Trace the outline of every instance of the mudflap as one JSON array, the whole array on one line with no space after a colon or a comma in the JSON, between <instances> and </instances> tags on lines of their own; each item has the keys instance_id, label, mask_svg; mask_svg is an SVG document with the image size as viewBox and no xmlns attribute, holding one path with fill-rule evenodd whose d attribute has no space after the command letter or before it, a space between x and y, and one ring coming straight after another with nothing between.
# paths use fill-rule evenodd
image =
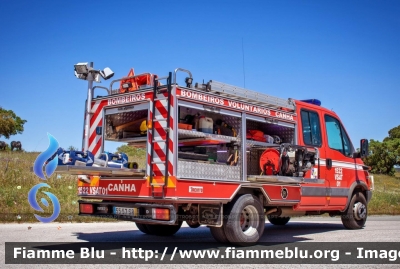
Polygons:
<instances>
[{"instance_id":1,"label":"mudflap","mask_svg":"<svg viewBox=\"0 0 400 269\"><path fill-rule=\"evenodd\" d=\"M221 227L223 223L223 207L222 203L220 204L199 204L198 208L199 216L199 223L204 225L216 227Z\"/></svg>"}]
</instances>

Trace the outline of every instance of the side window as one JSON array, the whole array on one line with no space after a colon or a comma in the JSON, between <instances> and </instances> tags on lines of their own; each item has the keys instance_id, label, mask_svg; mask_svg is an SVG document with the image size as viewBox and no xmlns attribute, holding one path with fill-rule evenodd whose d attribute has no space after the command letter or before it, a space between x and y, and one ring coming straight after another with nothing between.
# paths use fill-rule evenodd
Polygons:
<instances>
[{"instance_id":1,"label":"side window","mask_svg":"<svg viewBox=\"0 0 400 269\"><path fill-rule=\"evenodd\" d=\"M341 152L343 154L348 157L352 157L351 156L354 150L349 138L339 121L331 116L325 115L325 121L328 140L328 144L331 149L337 150Z\"/></svg>"},{"instance_id":2,"label":"side window","mask_svg":"<svg viewBox=\"0 0 400 269\"><path fill-rule=\"evenodd\" d=\"M303 139L305 144L308 145L320 147L322 142L321 137L321 131L319 117L317 113L315 112L303 110L301 112L301 117L303 132Z\"/></svg>"}]
</instances>

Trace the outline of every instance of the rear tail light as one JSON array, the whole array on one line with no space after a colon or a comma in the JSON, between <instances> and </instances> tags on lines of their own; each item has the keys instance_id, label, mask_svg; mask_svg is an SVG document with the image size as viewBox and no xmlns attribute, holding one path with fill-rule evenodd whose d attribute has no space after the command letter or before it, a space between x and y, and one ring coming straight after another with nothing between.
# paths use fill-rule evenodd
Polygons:
<instances>
[{"instance_id":1,"label":"rear tail light","mask_svg":"<svg viewBox=\"0 0 400 269\"><path fill-rule=\"evenodd\" d=\"M370 176L367 176L367 178L369 182L369 186L371 191L374 190L374 177L372 175L368 175Z\"/></svg>"},{"instance_id":2,"label":"rear tail light","mask_svg":"<svg viewBox=\"0 0 400 269\"><path fill-rule=\"evenodd\" d=\"M163 208L152 208L152 219L159 220L170 220L170 213L169 209Z\"/></svg>"},{"instance_id":3,"label":"rear tail light","mask_svg":"<svg viewBox=\"0 0 400 269\"><path fill-rule=\"evenodd\" d=\"M91 204L80 204L80 213L91 214L93 213L93 205Z\"/></svg>"}]
</instances>

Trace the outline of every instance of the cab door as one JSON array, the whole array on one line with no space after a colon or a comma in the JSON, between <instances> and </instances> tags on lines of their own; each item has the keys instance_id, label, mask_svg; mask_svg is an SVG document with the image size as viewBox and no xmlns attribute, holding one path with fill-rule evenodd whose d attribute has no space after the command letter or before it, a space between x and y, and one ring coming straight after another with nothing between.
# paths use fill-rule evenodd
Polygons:
<instances>
[{"instance_id":1,"label":"cab door","mask_svg":"<svg viewBox=\"0 0 400 269\"><path fill-rule=\"evenodd\" d=\"M325 153L323 149L322 133L321 128L323 121L321 121L321 116L318 110L305 107L300 109L301 125L301 132L299 132L299 140L300 144L309 147L318 149L320 154L320 158L324 158ZM315 211L328 205L326 197L327 190L329 189L329 182L325 180L324 184L310 183L302 185L302 196L300 206L304 209L312 210L311 207L315 207ZM324 179L324 170L316 165L306 173L305 178L320 178Z\"/></svg>"},{"instance_id":2,"label":"cab door","mask_svg":"<svg viewBox=\"0 0 400 269\"><path fill-rule=\"evenodd\" d=\"M329 199L329 207L336 207L340 210L346 203L350 185L353 178L354 178L356 171L356 164L353 155L354 149L349 137L339 119L333 114L325 114L324 116L325 134L327 143L325 149L325 178L330 182Z\"/></svg>"}]
</instances>

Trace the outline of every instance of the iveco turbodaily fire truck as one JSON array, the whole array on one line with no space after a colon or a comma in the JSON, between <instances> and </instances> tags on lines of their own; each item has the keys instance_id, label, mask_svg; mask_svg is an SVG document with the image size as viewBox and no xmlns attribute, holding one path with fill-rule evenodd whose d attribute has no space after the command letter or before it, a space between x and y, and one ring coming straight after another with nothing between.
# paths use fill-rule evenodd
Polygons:
<instances>
[{"instance_id":1,"label":"iveco turbodaily fire truck","mask_svg":"<svg viewBox=\"0 0 400 269\"><path fill-rule=\"evenodd\" d=\"M274 225L285 225L294 216L318 215L328 213L332 216L340 216L344 226L349 229L361 229L367 220L367 206L372 194L373 180L362 160L368 153L368 142L365 138L360 141L360 151L356 152L343 124L336 113L320 106L320 102L314 99L304 100L284 99L211 80L206 83L194 83L191 71L178 68L165 77L159 77L150 73L134 75L131 69L129 76L112 81L110 87L89 86L84 137L84 150L99 158L104 154L104 143L111 141L123 142L146 151L146 166L109 166L105 160L101 165L77 162L73 165L58 165L58 173L78 174L79 215L108 217L135 222L139 230L147 234L169 236L175 234L185 221L192 229L204 225L209 227L213 237L220 242L239 244L256 243L264 232L265 218ZM94 91L102 88L108 91L106 95L94 97ZM85 78L84 72L78 70L78 77ZM182 78L182 85L177 83L177 75Z\"/></svg>"}]
</instances>

